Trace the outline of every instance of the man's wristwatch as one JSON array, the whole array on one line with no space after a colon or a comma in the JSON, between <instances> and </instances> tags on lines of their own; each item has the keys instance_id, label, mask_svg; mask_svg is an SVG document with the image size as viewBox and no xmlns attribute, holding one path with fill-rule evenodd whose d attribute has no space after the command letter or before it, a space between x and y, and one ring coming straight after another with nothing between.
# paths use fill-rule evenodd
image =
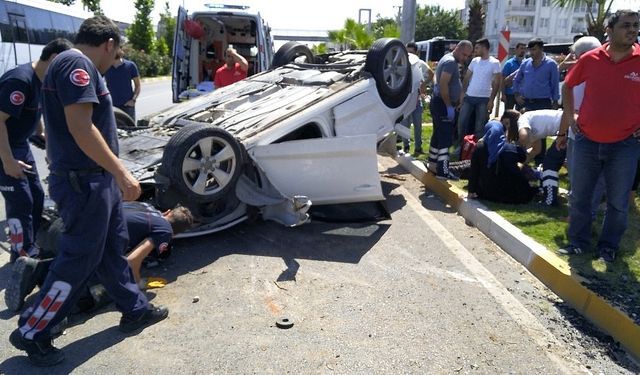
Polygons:
<instances>
[{"instance_id":1,"label":"man's wristwatch","mask_svg":"<svg viewBox=\"0 0 640 375\"><path fill-rule=\"evenodd\" d=\"M561 134L558 130L558 132L556 132L556 137L564 137L568 134L567 133L566 131L562 133Z\"/></svg>"}]
</instances>

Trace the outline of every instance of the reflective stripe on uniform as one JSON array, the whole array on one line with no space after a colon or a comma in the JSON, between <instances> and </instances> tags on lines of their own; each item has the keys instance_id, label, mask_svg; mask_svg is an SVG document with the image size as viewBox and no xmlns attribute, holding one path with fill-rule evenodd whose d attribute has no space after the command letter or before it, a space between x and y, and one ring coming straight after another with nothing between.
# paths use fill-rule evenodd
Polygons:
<instances>
[{"instance_id":1,"label":"reflective stripe on uniform","mask_svg":"<svg viewBox=\"0 0 640 375\"><path fill-rule=\"evenodd\" d=\"M59 280L54 282L44 298L31 315L23 326L19 327L24 339L33 340L35 334L45 329L50 321L53 319L60 308L69 295L71 290L71 284Z\"/></svg>"}]
</instances>

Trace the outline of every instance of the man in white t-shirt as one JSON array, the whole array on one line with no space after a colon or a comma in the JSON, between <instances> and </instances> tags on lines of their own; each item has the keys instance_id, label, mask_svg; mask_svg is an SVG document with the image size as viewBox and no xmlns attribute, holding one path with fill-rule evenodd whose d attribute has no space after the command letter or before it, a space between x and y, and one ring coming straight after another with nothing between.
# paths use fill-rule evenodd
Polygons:
<instances>
[{"instance_id":1,"label":"man in white t-shirt","mask_svg":"<svg viewBox=\"0 0 640 375\"><path fill-rule=\"evenodd\" d=\"M483 135L489 112L493 110L493 103L501 83L502 78L500 64L497 59L489 55L490 43L485 37L476 41L474 48L474 52L477 56L471 61L463 81L463 85L464 99L463 98L458 123L458 145L462 142L463 137L468 134L474 134L479 138ZM475 121L472 127L469 121L473 113L475 113Z\"/></svg>"},{"instance_id":2,"label":"man in white t-shirt","mask_svg":"<svg viewBox=\"0 0 640 375\"><path fill-rule=\"evenodd\" d=\"M542 110L528 111L521 115L518 121L518 143L522 146L527 149L527 155L526 164L531 161L541 152L541 144L540 140L548 137L557 135L562 116L562 110L544 109ZM555 140L545 154L542 165L541 187L543 188L544 198L541 203L548 206L554 206L558 204L558 172L564 163L566 156L566 150L557 150Z\"/></svg>"},{"instance_id":3,"label":"man in white t-shirt","mask_svg":"<svg viewBox=\"0 0 640 375\"><path fill-rule=\"evenodd\" d=\"M526 162L529 163L534 157L540 153L541 142L536 142L549 136L555 136L559 128L560 122L562 115L562 110L544 109L546 110L529 111L521 115L518 121L518 141L521 146L527 149L527 158Z\"/></svg>"}]
</instances>

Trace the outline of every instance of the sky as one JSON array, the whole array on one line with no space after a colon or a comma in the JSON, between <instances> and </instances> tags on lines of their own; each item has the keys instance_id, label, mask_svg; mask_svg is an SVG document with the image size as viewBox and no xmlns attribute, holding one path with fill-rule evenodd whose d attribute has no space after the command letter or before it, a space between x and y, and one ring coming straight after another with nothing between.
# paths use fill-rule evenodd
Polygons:
<instances>
[{"instance_id":1,"label":"sky","mask_svg":"<svg viewBox=\"0 0 640 375\"><path fill-rule=\"evenodd\" d=\"M378 14L384 17L395 17L398 12L398 6L402 6L403 0L322 0L318 1L304 0L191 0L169 0L171 14L177 14L178 7L183 5L190 12L206 3L238 4L251 6L251 11L260 12L262 16L273 29L306 30L334 30L342 28L345 20L350 17L358 21L359 9L371 9L371 17L374 22ZM108 17L125 22L132 22L135 15L134 0L127 1L128 6L123 6L123 1L101 0L101 5ZM463 9L465 0L417 0L417 5L439 5L446 9ZM155 6L152 14L154 25L159 21L159 13L163 12L166 0L155 0ZM637 8L639 0L615 0L613 8ZM365 12L362 17L368 18Z\"/></svg>"},{"instance_id":2,"label":"sky","mask_svg":"<svg viewBox=\"0 0 640 375\"><path fill-rule=\"evenodd\" d=\"M350 17L358 21L359 9L371 9L371 17L374 22L377 14L386 17L392 17L398 13L398 6L402 6L403 0L323 0L319 1L301 0L243 0L239 1L231 0L169 0L171 12L175 15L179 6L184 5L189 12L206 3L238 4L251 6L250 11L259 12L269 25L274 29L313 30L333 30L342 28L345 20ZM101 0L101 5L108 17L125 22L132 22L135 15L135 10L132 5L124 8L121 1ZM418 5L440 5L446 9L463 9L465 0L417 0ZM163 12L166 0L155 0L154 15L154 25L159 19L158 14ZM134 0L127 3L133 4ZM364 13L363 17L368 18Z\"/></svg>"}]
</instances>

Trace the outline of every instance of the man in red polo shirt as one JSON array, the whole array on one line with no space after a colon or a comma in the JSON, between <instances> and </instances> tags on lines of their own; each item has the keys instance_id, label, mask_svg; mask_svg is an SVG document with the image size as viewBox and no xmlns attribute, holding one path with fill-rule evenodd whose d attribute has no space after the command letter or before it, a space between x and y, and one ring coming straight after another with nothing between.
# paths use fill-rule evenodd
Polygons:
<instances>
[{"instance_id":1,"label":"man in red polo shirt","mask_svg":"<svg viewBox=\"0 0 640 375\"><path fill-rule=\"evenodd\" d=\"M638 12L630 10L620 10L611 16L607 24L608 43L583 55L566 77L562 91L564 110L557 141L557 147L565 148L569 125L576 133L572 160L573 168L570 203L569 244L558 252L565 254L579 254L590 249L591 227L591 195L599 174L604 173L607 198L607 210L597 247L599 257L607 262L613 262L622 236L627 226L628 198L640 154L640 141L632 135L640 128L640 48L637 41L640 24ZM574 121L574 106L573 87L586 82L584 97L579 113L578 119Z\"/></svg>"},{"instance_id":2,"label":"man in red polo shirt","mask_svg":"<svg viewBox=\"0 0 640 375\"><path fill-rule=\"evenodd\" d=\"M226 64L216 70L214 82L217 89L239 81L247 77L248 65L247 61L244 57L237 53L235 49L229 46L225 54L225 60Z\"/></svg>"}]
</instances>

